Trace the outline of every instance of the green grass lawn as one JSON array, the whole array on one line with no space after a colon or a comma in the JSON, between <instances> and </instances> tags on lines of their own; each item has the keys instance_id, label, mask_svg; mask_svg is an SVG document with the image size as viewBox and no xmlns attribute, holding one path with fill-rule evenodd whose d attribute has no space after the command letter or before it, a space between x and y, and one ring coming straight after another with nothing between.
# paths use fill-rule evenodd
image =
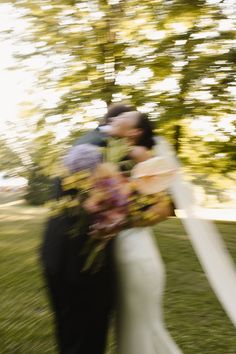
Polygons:
<instances>
[{"instance_id":1,"label":"green grass lawn","mask_svg":"<svg viewBox=\"0 0 236 354\"><path fill-rule=\"evenodd\" d=\"M53 335L52 320L40 271L37 252L41 239L43 225L46 215L44 208L30 207L20 204L6 204L0 205L0 264L1 268L0 279L1 298L0 305L0 354L7 354L56 353ZM156 238L165 262L167 271L167 282L165 298L165 314L167 326L185 354L236 354L236 341L235 330L216 299L198 262L179 219L171 219L159 225L156 229ZM235 223L218 222L217 226L221 232L231 254L236 262L236 240L234 235ZM108 354L113 354L112 348Z\"/></svg>"}]
</instances>

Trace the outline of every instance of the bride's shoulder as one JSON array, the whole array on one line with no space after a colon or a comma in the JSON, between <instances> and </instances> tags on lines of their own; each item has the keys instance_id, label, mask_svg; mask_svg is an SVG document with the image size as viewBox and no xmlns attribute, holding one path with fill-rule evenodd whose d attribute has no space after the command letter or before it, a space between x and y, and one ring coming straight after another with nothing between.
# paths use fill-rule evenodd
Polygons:
<instances>
[{"instance_id":1,"label":"bride's shoulder","mask_svg":"<svg viewBox=\"0 0 236 354\"><path fill-rule=\"evenodd\" d=\"M129 155L131 159L138 163L138 162L142 162L152 157L153 155L152 151L143 146L135 146L130 150Z\"/></svg>"}]
</instances>

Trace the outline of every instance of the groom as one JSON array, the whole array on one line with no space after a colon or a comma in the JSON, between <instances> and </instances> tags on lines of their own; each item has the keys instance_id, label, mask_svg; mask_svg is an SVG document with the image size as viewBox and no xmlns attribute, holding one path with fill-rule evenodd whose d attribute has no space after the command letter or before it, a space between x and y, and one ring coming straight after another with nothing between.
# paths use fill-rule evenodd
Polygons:
<instances>
[{"instance_id":1,"label":"groom","mask_svg":"<svg viewBox=\"0 0 236 354\"><path fill-rule=\"evenodd\" d=\"M104 354L105 352L110 313L113 305L113 281L111 246L107 250L106 257L103 268L96 273L86 272L81 272L84 262L84 257L80 254L86 239L86 231L81 231L79 235L73 238L68 236L68 231L71 225L71 221L65 216L61 216L49 218L46 227L41 252L41 258L50 301L54 313L57 341L60 354ZM106 147L107 141L107 137L102 128L102 123L98 128L81 137L75 144L84 144L88 143L98 146ZM132 107L121 104L116 104L109 107L107 113L104 118L104 125L109 124L110 119L119 115L122 113L134 110ZM54 198L58 200L64 195L59 178L55 182L55 193Z\"/></svg>"}]
</instances>

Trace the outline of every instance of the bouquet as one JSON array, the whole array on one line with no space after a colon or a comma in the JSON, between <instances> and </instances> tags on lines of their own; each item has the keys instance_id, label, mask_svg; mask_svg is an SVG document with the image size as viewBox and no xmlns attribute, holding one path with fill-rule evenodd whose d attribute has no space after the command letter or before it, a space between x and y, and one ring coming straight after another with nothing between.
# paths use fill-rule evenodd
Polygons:
<instances>
[{"instance_id":1,"label":"bouquet","mask_svg":"<svg viewBox=\"0 0 236 354\"><path fill-rule=\"evenodd\" d=\"M77 192L67 196L65 202L58 203L56 209L60 206L59 211L64 211L76 217L79 221L83 212L89 217L88 244L90 248L89 256L84 269L87 269L92 266L100 253L101 256L109 241L115 237L118 232L127 228L152 225L157 222L158 218L155 206L160 205L164 206L169 202L165 191L168 187L174 175L175 171L163 158L153 157L147 159L147 155L144 156L144 161L139 162L132 168L128 178L127 173L120 172L119 165L107 162L102 162L102 153L98 147L88 144L83 144L72 148L63 161L69 173L62 180L62 186L64 191L68 191L72 190ZM81 226L79 222L76 232L78 234ZM135 158L135 149L132 156Z\"/></svg>"}]
</instances>

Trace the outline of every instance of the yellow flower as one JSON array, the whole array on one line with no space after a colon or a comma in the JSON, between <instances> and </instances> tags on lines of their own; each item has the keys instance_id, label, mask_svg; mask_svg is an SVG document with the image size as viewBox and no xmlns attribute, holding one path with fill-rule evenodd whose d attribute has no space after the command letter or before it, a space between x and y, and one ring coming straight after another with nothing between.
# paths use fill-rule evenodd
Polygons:
<instances>
[{"instance_id":1,"label":"yellow flower","mask_svg":"<svg viewBox=\"0 0 236 354\"><path fill-rule=\"evenodd\" d=\"M58 215L65 210L68 204L71 200L71 198L67 196L64 197L58 201L51 201L46 205L50 208L49 213L50 216L54 216Z\"/></svg>"},{"instance_id":2,"label":"yellow flower","mask_svg":"<svg viewBox=\"0 0 236 354\"><path fill-rule=\"evenodd\" d=\"M76 188L76 181L75 176L70 176L68 177L67 177L63 179L62 180L62 187L64 191L66 191L70 189Z\"/></svg>"},{"instance_id":3,"label":"yellow flower","mask_svg":"<svg viewBox=\"0 0 236 354\"><path fill-rule=\"evenodd\" d=\"M90 172L86 170L85 171L81 171L74 174L70 176L68 176L62 179L62 186L64 191L71 189L81 188L84 189L89 189L90 187L89 176L90 178Z\"/></svg>"},{"instance_id":4,"label":"yellow flower","mask_svg":"<svg viewBox=\"0 0 236 354\"><path fill-rule=\"evenodd\" d=\"M82 180L78 181L76 186L77 186L78 189L82 189L82 190L86 191L90 189L91 189L92 185L91 181L88 179L84 180Z\"/></svg>"},{"instance_id":5,"label":"yellow flower","mask_svg":"<svg viewBox=\"0 0 236 354\"><path fill-rule=\"evenodd\" d=\"M72 200L68 202L66 206L68 208L72 208L77 207L81 204L80 203L78 199L72 199Z\"/></svg>"},{"instance_id":6,"label":"yellow flower","mask_svg":"<svg viewBox=\"0 0 236 354\"><path fill-rule=\"evenodd\" d=\"M78 181L84 179L89 178L91 174L88 170L83 170L85 171L81 171L74 174L74 175L76 179L76 181Z\"/></svg>"}]
</instances>

